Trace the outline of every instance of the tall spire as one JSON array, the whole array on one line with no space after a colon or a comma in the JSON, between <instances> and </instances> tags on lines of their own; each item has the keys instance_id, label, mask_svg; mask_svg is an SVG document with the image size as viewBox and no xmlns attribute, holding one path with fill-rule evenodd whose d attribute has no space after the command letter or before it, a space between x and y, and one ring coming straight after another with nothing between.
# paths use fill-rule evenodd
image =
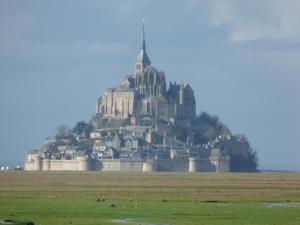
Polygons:
<instances>
[{"instance_id":1,"label":"tall spire","mask_svg":"<svg viewBox=\"0 0 300 225\"><path fill-rule=\"evenodd\" d=\"M141 50L142 48L145 52L146 48L145 36L145 32L144 25L145 21L143 18L142 23L142 43Z\"/></svg>"},{"instance_id":2,"label":"tall spire","mask_svg":"<svg viewBox=\"0 0 300 225\"><path fill-rule=\"evenodd\" d=\"M142 32L141 47L140 54L139 52L138 58L136 64L136 74L140 74L143 70L146 67L152 64L146 52L145 32L145 28L144 24L145 22L143 18L142 23Z\"/></svg>"}]
</instances>

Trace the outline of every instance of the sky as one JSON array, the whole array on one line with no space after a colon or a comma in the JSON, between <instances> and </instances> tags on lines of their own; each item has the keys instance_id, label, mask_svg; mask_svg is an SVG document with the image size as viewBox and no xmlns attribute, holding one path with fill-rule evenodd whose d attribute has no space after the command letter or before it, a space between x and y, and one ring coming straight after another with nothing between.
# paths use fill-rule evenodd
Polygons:
<instances>
[{"instance_id":1,"label":"sky","mask_svg":"<svg viewBox=\"0 0 300 225\"><path fill-rule=\"evenodd\" d=\"M84 1L60 0L45 1L33 0L0 0L0 164L23 164L28 151L43 144L46 137L54 135L58 126L65 124L72 127L79 121L88 121L94 113L97 99L107 88L117 85L125 75L133 73L135 61L139 52L141 35L141 21L145 18L145 26L147 50L153 66L165 72L168 82L173 81L189 83L195 91L198 113L204 111L217 116L227 125L234 134L246 134L253 148L258 152L260 169L300 170L300 43L300 0L187 0L183 1L169 0L109 0L105 1L89 0Z\"/></svg>"}]
</instances>

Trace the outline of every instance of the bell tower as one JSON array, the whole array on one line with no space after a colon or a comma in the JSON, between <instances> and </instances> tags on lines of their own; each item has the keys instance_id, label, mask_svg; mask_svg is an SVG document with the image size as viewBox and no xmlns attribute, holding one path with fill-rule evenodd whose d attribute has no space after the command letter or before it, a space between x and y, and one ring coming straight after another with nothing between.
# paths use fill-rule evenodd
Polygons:
<instances>
[{"instance_id":1,"label":"bell tower","mask_svg":"<svg viewBox=\"0 0 300 225\"><path fill-rule=\"evenodd\" d=\"M137 59L135 69L136 78L137 77L143 73L144 68L152 64L146 52L145 32L144 25L144 19L143 21L142 32L142 36L140 52Z\"/></svg>"}]
</instances>

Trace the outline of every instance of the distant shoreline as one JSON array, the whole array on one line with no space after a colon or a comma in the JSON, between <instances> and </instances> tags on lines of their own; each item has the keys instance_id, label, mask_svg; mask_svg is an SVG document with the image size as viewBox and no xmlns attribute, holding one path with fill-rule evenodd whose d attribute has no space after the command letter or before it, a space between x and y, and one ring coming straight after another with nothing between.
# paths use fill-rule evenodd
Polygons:
<instances>
[{"instance_id":1,"label":"distant shoreline","mask_svg":"<svg viewBox=\"0 0 300 225\"><path fill-rule=\"evenodd\" d=\"M271 170L267 169L269 170L260 170L261 173L300 173L300 171L294 170L277 170L269 169Z\"/></svg>"}]
</instances>

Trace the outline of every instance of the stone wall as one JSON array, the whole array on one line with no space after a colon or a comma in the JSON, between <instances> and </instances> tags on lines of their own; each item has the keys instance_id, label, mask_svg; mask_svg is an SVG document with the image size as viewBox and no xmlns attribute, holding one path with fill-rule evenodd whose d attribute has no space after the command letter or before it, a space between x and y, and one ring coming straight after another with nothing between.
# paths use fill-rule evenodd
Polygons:
<instances>
[{"instance_id":1,"label":"stone wall","mask_svg":"<svg viewBox=\"0 0 300 225\"><path fill-rule=\"evenodd\" d=\"M37 163L34 161L26 161L25 164L25 170L28 171L40 171L38 170L47 171L78 171L79 160L49 160L45 159L40 161L41 163L42 164L37 167Z\"/></svg>"},{"instance_id":2,"label":"stone wall","mask_svg":"<svg viewBox=\"0 0 300 225\"><path fill-rule=\"evenodd\" d=\"M99 171L120 171L120 161L118 160L107 160L103 161L105 160L98 161L98 160L94 162L94 170Z\"/></svg>"},{"instance_id":3,"label":"stone wall","mask_svg":"<svg viewBox=\"0 0 300 225\"><path fill-rule=\"evenodd\" d=\"M229 159L226 157L210 157L207 159L198 159L197 162L197 171L202 172L229 172Z\"/></svg>"},{"instance_id":4,"label":"stone wall","mask_svg":"<svg viewBox=\"0 0 300 225\"><path fill-rule=\"evenodd\" d=\"M194 159L192 163L194 163L192 170L189 159L175 159L171 160L167 159L153 160L148 161L127 159L114 159L96 160L92 160L84 158L80 158L76 160L52 160L46 159L42 160L38 160L38 163L34 161L25 161L25 170L30 171L40 171L38 170L47 171L88 171L92 170L97 171L113 171L136 172L153 172L157 171L176 172L229 172L229 159L225 157L211 157L207 159Z\"/></svg>"},{"instance_id":5,"label":"stone wall","mask_svg":"<svg viewBox=\"0 0 300 225\"><path fill-rule=\"evenodd\" d=\"M41 165L37 166L36 161L25 161L25 171L36 171L40 170L45 171L88 171L92 170L99 171L115 171L138 172L151 172L155 171L155 166L153 161L149 161L145 162L142 160L123 160L117 159L95 160L90 160L81 158L83 159L71 160L53 160L45 159L40 161Z\"/></svg>"},{"instance_id":6,"label":"stone wall","mask_svg":"<svg viewBox=\"0 0 300 225\"><path fill-rule=\"evenodd\" d=\"M50 171L76 171L78 170L79 162L76 160L50 160ZM43 162L43 165L45 165L45 159ZM45 170L47 170L46 167ZM44 171L44 166L43 169Z\"/></svg>"},{"instance_id":7,"label":"stone wall","mask_svg":"<svg viewBox=\"0 0 300 225\"><path fill-rule=\"evenodd\" d=\"M120 161L121 167L120 165L121 171L134 172L142 172L143 170L143 161L141 160L137 161Z\"/></svg>"},{"instance_id":8,"label":"stone wall","mask_svg":"<svg viewBox=\"0 0 300 225\"><path fill-rule=\"evenodd\" d=\"M24 169L27 171L35 171L36 170L35 167L35 162L33 161L27 161L26 160Z\"/></svg>"},{"instance_id":9,"label":"stone wall","mask_svg":"<svg viewBox=\"0 0 300 225\"><path fill-rule=\"evenodd\" d=\"M172 160L166 159L159 159L161 160L157 160L157 171L161 171L176 172L187 172L189 167L189 163L188 159L176 159Z\"/></svg>"},{"instance_id":10,"label":"stone wall","mask_svg":"<svg viewBox=\"0 0 300 225\"><path fill-rule=\"evenodd\" d=\"M106 116L104 117L119 118L127 118L131 116L135 115L135 92L132 90L118 90L110 89L104 93L104 95L98 102L96 109L96 114L100 114Z\"/></svg>"},{"instance_id":11,"label":"stone wall","mask_svg":"<svg viewBox=\"0 0 300 225\"><path fill-rule=\"evenodd\" d=\"M109 159L107 160L98 160L94 162L94 170L101 171L117 171L136 172L142 172L143 170L143 161L141 160L127 160L113 159Z\"/></svg>"},{"instance_id":12,"label":"stone wall","mask_svg":"<svg viewBox=\"0 0 300 225\"><path fill-rule=\"evenodd\" d=\"M229 172L229 159L226 157L210 157L209 159L214 168L216 172Z\"/></svg>"},{"instance_id":13,"label":"stone wall","mask_svg":"<svg viewBox=\"0 0 300 225\"><path fill-rule=\"evenodd\" d=\"M197 171L200 172L215 172L216 170L215 166L207 159L198 159L197 162Z\"/></svg>"}]
</instances>

